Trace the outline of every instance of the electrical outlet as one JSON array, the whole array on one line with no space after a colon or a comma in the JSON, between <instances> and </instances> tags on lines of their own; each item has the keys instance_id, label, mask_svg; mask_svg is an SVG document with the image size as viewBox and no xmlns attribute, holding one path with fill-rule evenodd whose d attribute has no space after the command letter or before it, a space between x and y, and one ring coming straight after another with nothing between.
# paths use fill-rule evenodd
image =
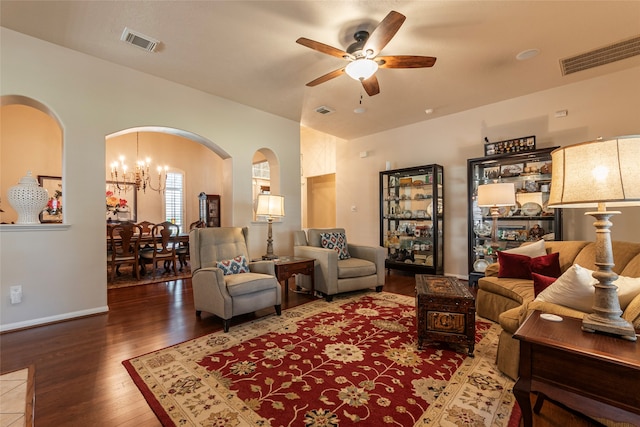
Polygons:
<instances>
[{"instance_id":1,"label":"electrical outlet","mask_svg":"<svg viewBox=\"0 0 640 427\"><path fill-rule=\"evenodd\" d=\"M11 304L17 304L21 303L22 297L22 288L19 284L15 286L11 286L10 289L10 298Z\"/></svg>"}]
</instances>

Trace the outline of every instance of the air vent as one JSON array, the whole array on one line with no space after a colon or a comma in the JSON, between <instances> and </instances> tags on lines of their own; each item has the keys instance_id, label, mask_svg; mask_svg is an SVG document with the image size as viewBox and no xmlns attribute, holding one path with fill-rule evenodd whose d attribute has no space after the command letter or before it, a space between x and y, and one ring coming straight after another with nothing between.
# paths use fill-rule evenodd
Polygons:
<instances>
[{"instance_id":1,"label":"air vent","mask_svg":"<svg viewBox=\"0 0 640 427\"><path fill-rule=\"evenodd\" d=\"M325 106L320 106L315 109L315 110L317 113L325 115L333 113L335 110L329 107Z\"/></svg>"},{"instance_id":2,"label":"air vent","mask_svg":"<svg viewBox=\"0 0 640 427\"><path fill-rule=\"evenodd\" d=\"M635 56L640 55L640 35L636 37L578 55L560 60L562 74L565 75L592 68L610 63Z\"/></svg>"},{"instance_id":3,"label":"air vent","mask_svg":"<svg viewBox=\"0 0 640 427\"><path fill-rule=\"evenodd\" d=\"M121 40L132 45L140 48L150 52L154 52L160 42L152 38L135 31L133 31L125 27L121 37Z\"/></svg>"}]
</instances>

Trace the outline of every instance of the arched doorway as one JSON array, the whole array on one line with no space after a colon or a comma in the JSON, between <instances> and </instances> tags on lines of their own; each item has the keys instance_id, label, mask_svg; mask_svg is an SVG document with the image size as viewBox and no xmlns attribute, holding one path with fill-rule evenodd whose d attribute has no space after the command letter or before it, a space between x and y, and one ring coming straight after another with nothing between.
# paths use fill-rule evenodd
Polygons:
<instances>
[{"instance_id":1,"label":"arched doorway","mask_svg":"<svg viewBox=\"0 0 640 427\"><path fill-rule=\"evenodd\" d=\"M194 133L167 127L136 127L117 132L106 137L105 150L105 191L111 187L109 183L114 181L115 177L112 173L112 163L122 157L129 166L134 168L137 161L150 159L150 185L145 188L132 186L124 186L125 190L123 194L136 195L136 213L135 217L137 222L145 220L154 223L170 220L178 221L182 231L188 231L189 224L199 220L199 193L220 195L225 200L225 170L229 165L230 156L218 146ZM166 183L159 184L157 180L158 174L156 166L166 167L169 174L180 178L174 182L180 182L179 188L173 187L168 191ZM170 206L182 212L180 216L174 214L167 216ZM170 196L176 196L169 201Z\"/></svg>"}]
</instances>

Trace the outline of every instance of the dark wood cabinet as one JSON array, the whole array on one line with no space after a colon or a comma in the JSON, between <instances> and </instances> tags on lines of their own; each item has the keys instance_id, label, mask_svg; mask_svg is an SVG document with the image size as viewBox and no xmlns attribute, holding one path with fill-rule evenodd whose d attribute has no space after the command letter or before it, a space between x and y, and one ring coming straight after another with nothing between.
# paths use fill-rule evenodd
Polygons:
<instances>
[{"instance_id":1,"label":"dark wood cabinet","mask_svg":"<svg viewBox=\"0 0 640 427\"><path fill-rule=\"evenodd\" d=\"M462 285L456 278L416 274L416 306L418 345L419 350L423 348L423 343L427 341L436 341L467 344L469 356L473 356L475 341L475 301L466 284Z\"/></svg>"},{"instance_id":2,"label":"dark wood cabinet","mask_svg":"<svg viewBox=\"0 0 640 427\"><path fill-rule=\"evenodd\" d=\"M220 200L220 195L206 195L205 204L205 222L207 227L221 227Z\"/></svg>"},{"instance_id":3,"label":"dark wood cabinet","mask_svg":"<svg viewBox=\"0 0 640 427\"><path fill-rule=\"evenodd\" d=\"M638 343L605 334L584 332L581 328L582 320L565 316L558 321L544 319L545 314L535 310L513 335L521 342L519 378L512 390L522 411L524 427L533 426L533 413L538 414L545 399L561 403L581 414L636 425L640 422L640 347ZM538 395L534 408L531 408L531 392Z\"/></svg>"}]
</instances>

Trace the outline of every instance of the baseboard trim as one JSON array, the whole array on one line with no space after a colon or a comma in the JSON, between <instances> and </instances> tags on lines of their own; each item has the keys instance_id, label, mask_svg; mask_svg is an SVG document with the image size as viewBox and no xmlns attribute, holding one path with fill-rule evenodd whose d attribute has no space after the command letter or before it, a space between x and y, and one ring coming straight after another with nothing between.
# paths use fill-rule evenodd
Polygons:
<instances>
[{"instance_id":1,"label":"baseboard trim","mask_svg":"<svg viewBox=\"0 0 640 427\"><path fill-rule=\"evenodd\" d=\"M12 331L50 324L77 318L90 316L104 313L109 311L108 306L103 306L90 309L73 312L65 313L58 315L18 322L0 325L0 333Z\"/></svg>"}]
</instances>

